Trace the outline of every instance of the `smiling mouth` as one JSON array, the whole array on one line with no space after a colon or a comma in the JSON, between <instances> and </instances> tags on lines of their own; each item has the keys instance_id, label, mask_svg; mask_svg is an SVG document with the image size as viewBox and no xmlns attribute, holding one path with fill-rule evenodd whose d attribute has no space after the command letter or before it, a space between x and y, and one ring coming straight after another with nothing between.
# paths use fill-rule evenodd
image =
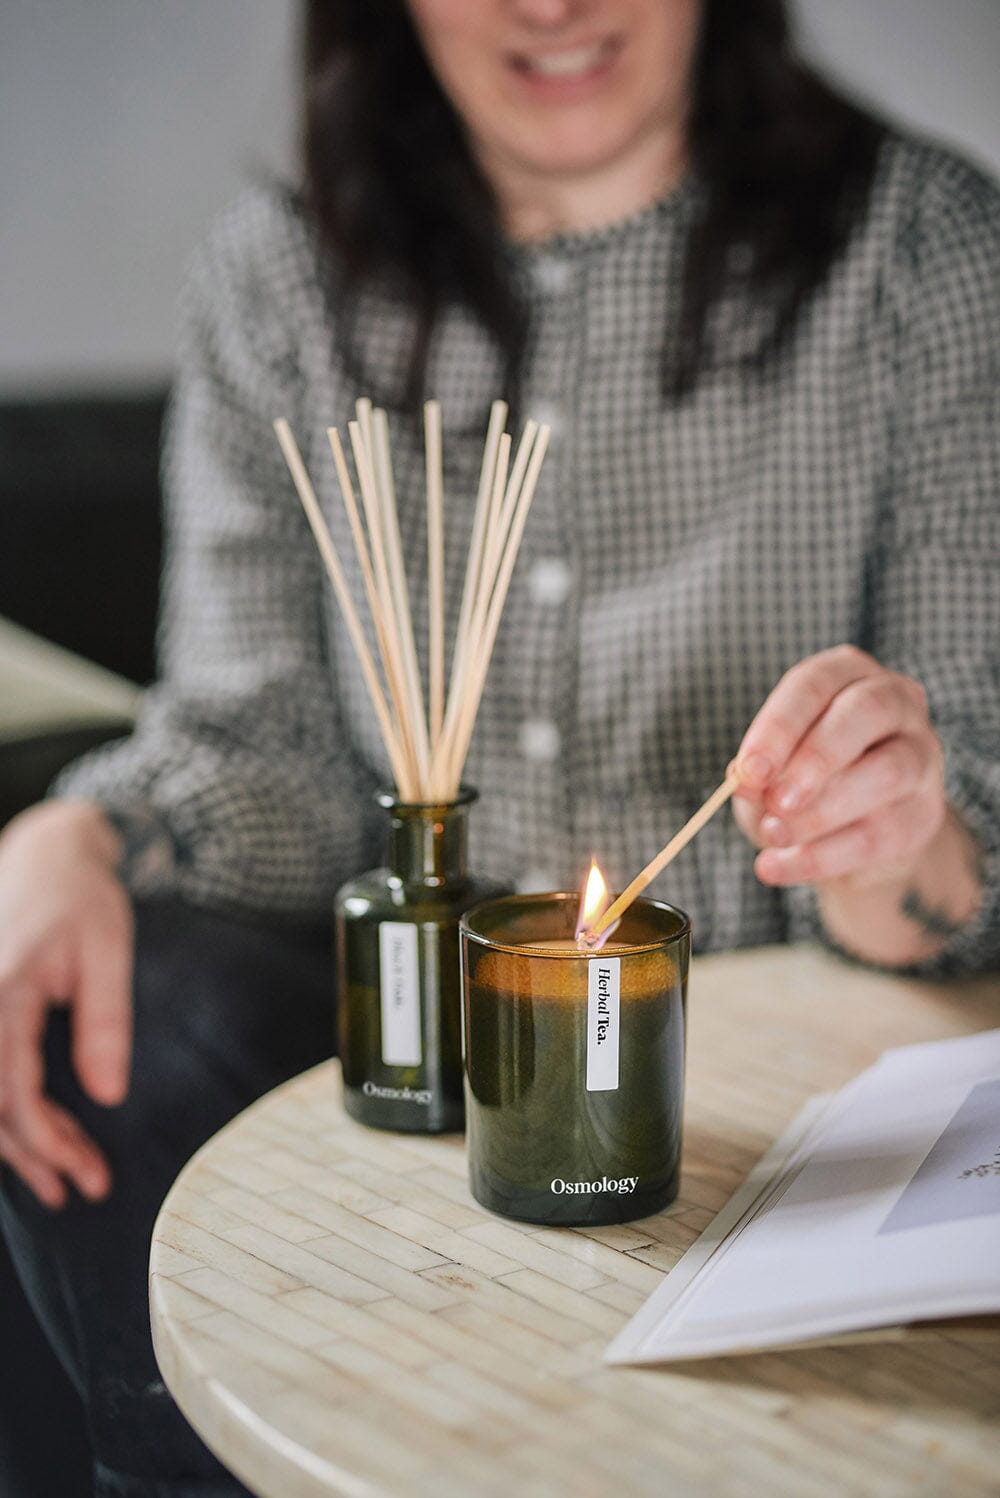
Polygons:
<instances>
[{"instance_id":1,"label":"smiling mouth","mask_svg":"<svg viewBox=\"0 0 1000 1498\"><path fill-rule=\"evenodd\" d=\"M569 80L585 77L609 62L620 48L620 41L615 38L608 38L597 43L576 48L535 53L520 53L511 55L511 65L520 75L542 79Z\"/></svg>"}]
</instances>

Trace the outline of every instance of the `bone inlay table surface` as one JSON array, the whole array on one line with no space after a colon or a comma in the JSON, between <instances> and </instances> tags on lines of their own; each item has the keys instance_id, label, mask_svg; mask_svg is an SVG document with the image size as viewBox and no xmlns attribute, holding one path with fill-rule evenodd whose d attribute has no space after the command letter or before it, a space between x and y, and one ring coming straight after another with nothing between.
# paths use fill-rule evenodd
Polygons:
<instances>
[{"instance_id":1,"label":"bone inlay table surface","mask_svg":"<svg viewBox=\"0 0 1000 1498\"><path fill-rule=\"evenodd\" d=\"M255 1493L268 1497L432 1498L623 1498L627 1495L840 1498L844 1495L997 1495L1000 1491L1000 1319L943 1323L880 1340L645 1369L604 1367L601 1353L810 1095L837 1087L887 1047L1000 1025L1000 979L934 986L873 973L811 948L772 948L696 959L691 973L684 1166L680 1198L667 1211L629 1226L572 1230L519 1225L485 1213L469 1196L462 1140L367 1131L342 1114L336 1063L322 1065L260 1100L206 1145L183 1171L165 1202L153 1236L150 1283L154 1339L164 1379L201 1436Z\"/></svg>"}]
</instances>

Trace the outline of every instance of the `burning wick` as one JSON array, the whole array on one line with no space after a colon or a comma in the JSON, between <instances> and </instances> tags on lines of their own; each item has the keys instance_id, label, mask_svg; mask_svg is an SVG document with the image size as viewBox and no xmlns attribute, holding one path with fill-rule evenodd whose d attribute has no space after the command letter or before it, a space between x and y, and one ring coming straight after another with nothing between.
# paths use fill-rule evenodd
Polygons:
<instances>
[{"instance_id":1,"label":"burning wick","mask_svg":"<svg viewBox=\"0 0 1000 1498\"><path fill-rule=\"evenodd\" d=\"M589 951L599 951L618 926L621 920L616 920L597 937L589 936L590 929L608 907L609 895L605 881L594 859L592 859L590 870L582 896L575 936L579 949Z\"/></svg>"}]
</instances>

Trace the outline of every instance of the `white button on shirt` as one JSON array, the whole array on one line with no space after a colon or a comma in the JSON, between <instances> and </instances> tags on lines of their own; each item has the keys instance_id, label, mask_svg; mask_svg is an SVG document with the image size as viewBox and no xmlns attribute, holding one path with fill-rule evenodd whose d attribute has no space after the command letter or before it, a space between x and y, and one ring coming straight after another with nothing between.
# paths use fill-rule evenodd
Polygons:
<instances>
[{"instance_id":1,"label":"white button on shirt","mask_svg":"<svg viewBox=\"0 0 1000 1498\"><path fill-rule=\"evenodd\" d=\"M529 575L529 589L533 601L539 604L554 606L564 603L569 593L571 582L571 570L568 563L562 558L553 557L538 560L533 566Z\"/></svg>"},{"instance_id":2,"label":"white button on shirt","mask_svg":"<svg viewBox=\"0 0 1000 1498\"><path fill-rule=\"evenodd\" d=\"M542 402L532 404L532 415L540 427L546 424L550 429L550 440L559 437L563 427L563 414L559 407L550 403Z\"/></svg>"},{"instance_id":3,"label":"white button on shirt","mask_svg":"<svg viewBox=\"0 0 1000 1498\"><path fill-rule=\"evenodd\" d=\"M561 736L556 726L551 720L540 718L529 718L521 723L518 736L520 749L525 758L536 763L549 763L558 756L561 745Z\"/></svg>"},{"instance_id":4,"label":"white button on shirt","mask_svg":"<svg viewBox=\"0 0 1000 1498\"><path fill-rule=\"evenodd\" d=\"M551 254L538 256L533 271L536 286L542 293L557 294L567 291L572 279L573 273L571 265L567 259Z\"/></svg>"}]
</instances>

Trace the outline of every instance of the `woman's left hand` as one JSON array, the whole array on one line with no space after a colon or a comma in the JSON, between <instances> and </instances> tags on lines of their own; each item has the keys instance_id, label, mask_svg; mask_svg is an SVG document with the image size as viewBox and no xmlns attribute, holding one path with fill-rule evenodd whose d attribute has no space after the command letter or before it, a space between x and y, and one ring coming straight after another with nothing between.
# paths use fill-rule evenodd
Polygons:
<instances>
[{"instance_id":1,"label":"woman's left hand","mask_svg":"<svg viewBox=\"0 0 1000 1498\"><path fill-rule=\"evenodd\" d=\"M739 828L759 849L754 871L765 884L877 883L905 878L943 825L947 812L941 744L930 722L926 694L918 681L889 670L857 647L842 645L800 661L782 677L748 728L735 762L744 779L733 800Z\"/></svg>"}]
</instances>

